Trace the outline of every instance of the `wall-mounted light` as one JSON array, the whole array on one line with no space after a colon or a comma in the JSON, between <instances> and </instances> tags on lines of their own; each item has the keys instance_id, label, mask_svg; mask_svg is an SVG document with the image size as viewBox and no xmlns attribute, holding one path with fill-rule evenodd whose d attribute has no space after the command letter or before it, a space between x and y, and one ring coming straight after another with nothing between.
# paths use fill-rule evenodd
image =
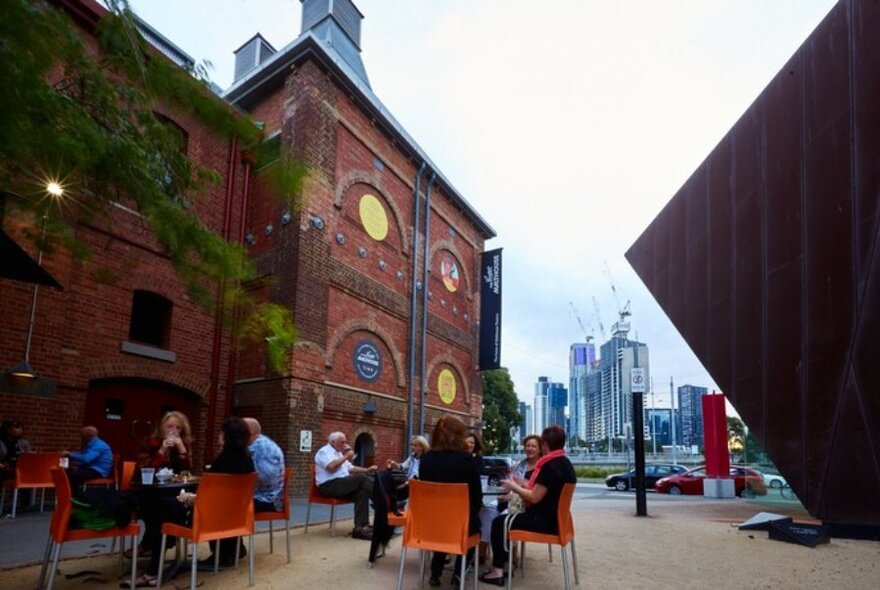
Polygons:
<instances>
[{"instance_id":1,"label":"wall-mounted light","mask_svg":"<svg viewBox=\"0 0 880 590\"><path fill-rule=\"evenodd\" d=\"M274 228L273 224L269 223L264 229L264 232L266 236L270 236L274 232Z\"/></svg>"},{"instance_id":2,"label":"wall-mounted light","mask_svg":"<svg viewBox=\"0 0 880 590\"><path fill-rule=\"evenodd\" d=\"M404 275L403 271L398 270L396 273L396 278L399 280L403 280L404 276Z\"/></svg>"},{"instance_id":3,"label":"wall-mounted light","mask_svg":"<svg viewBox=\"0 0 880 590\"><path fill-rule=\"evenodd\" d=\"M364 415L372 416L378 412L378 408L373 401L371 396L369 396L364 405L363 410Z\"/></svg>"},{"instance_id":4,"label":"wall-mounted light","mask_svg":"<svg viewBox=\"0 0 880 590\"><path fill-rule=\"evenodd\" d=\"M309 216L309 220L311 224L315 229L319 230L323 230L325 226L324 220L318 216L310 214Z\"/></svg>"},{"instance_id":5,"label":"wall-mounted light","mask_svg":"<svg viewBox=\"0 0 880 590\"><path fill-rule=\"evenodd\" d=\"M379 268L384 271L386 269L387 265L387 264L384 260L380 260L378 263Z\"/></svg>"},{"instance_id":6,"label":"wall-mounted light","mask_svg":"<svg viewBox=\"0 0 880 590\"><path fill-rule=\"evenodd\" d=\"M360 258L365 258L367 255L367 251L365 247L362 246L358 248L358 254Z\"/></svg>"},{"instance_id":7,"label":"wall-mounted light","mask_svg":"<svg viewBox=\"0 0 880 590\"><path fill-rule=\"evenodd\" d=\"M341 233L337 233L335 237L337 243L341 245L345 243L345 236Z\"/></svg>"},{"instance_id":8,"label":"wall-mounted light","mask_svg":"<svg viewBox=\"0 0 880 590\"><path fill-rule=\"evenodd\" d=\"M256 242L256 238L254 234L252 232L248 231L244 238L246 243L250 246L253 246Z\"/></svg>"},{"instance_id":9,"label":"wall-mounted light","mask_svg":"<svg viewBox=\"0 0 880 590\"><path fill-rule=\"evenodd\" d=\"M281 222L283 226L287 225L291 222L292 218L292 213L288 210L286 210L282 213L281 218Z\"/></svg>"}]
</instances>

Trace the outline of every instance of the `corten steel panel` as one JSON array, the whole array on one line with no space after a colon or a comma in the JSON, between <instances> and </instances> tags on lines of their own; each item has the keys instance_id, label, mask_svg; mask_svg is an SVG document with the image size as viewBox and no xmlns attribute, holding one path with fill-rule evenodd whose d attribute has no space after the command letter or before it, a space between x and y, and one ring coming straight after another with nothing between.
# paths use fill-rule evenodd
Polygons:
<instances>
[{"instance_id":1,"label":"corten steel panel","mask_svg":"<svg viewBox=\"0 0 880 590\"><path fill-rule=\"evenodd\" d=\"M813 516L833 521L880 525L880 198L880 10L880 0L846 0L836 6L626 254L629 261L743 417ZM692 292L705 283L706 305ZM707 284L696 277L707 273Z\"/></svg>"},{"instance_id":2,"label":"corten steel panel","mask_svg":"<svg viewBox=\"0 0 880 590\"><path fill-rule=\"evenodd\" d=\"M687 273L685 289L686 297L686 308L691 311L685 315L685 332L691 335L690 345L698 356L705 356L708 339L707 324L699 319L707 314L708 300L708 241L706 219L707 214L706 193L706 179L705 168L700 168L691 179L694 185L694 198L686 201L686 217L685 225L686 237Z\"/></svg>"}]
</instances>

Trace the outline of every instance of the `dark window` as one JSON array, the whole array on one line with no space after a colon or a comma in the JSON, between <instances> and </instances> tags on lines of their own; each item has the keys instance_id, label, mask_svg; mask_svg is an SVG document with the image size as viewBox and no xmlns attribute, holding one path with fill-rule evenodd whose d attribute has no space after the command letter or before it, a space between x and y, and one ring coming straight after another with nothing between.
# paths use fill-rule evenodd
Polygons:
<instances>
[{"instance_id":1,"label":"dark window","mask_svg":"<svg viewBox=\"0 0 880 590\"><path fill-rule=\"evenodd\" d=\"M154 292L136 290L133 295L129 335L129 340L162 348L168 349L172 310L173 305L169 300Z\"/></svg>"}]
</instances>

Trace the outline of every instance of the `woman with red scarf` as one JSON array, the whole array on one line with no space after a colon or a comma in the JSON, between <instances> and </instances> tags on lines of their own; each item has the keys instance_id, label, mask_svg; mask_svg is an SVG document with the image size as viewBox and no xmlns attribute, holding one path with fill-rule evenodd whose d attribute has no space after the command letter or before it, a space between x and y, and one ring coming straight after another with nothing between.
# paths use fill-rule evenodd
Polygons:
<instances>
[{"instance_id":1,"label":"woman with red scarf","mask_svg":"<svg viewBox=\"0 0 880 590\"><path fill-rule=\"evenodd\" d=\"M565 483L576 483L576 476L573 466L565 455L564 448L566 437L565 430L560 426L554 425L545 429L541 436L544 455L539 459L529 480L524 486L511 479L501 481L502 486L522 497L527 507L513 519L510 528L548 534L558 534L557 512L558 504ZM504 586L507 574L503 569L508 560L508 554L505 548L505 515L501 515L493 521L491 534L493 566L490 570L479 577L482 582L497 586Z\"/></svg>"}]
</instances>

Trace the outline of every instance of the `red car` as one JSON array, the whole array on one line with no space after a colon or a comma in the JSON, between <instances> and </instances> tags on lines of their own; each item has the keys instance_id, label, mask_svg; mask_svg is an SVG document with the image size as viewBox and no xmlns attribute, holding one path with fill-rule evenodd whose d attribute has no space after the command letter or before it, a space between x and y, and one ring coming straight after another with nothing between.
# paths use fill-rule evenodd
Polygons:
<instances>
[{"instance_id":1,"label":"red car","mask_svg":"<svg viewBox=\"0 0 880 590\"><path fill-rule=\"evenodd\" d=\"M703 495L703 480L706 476L705 465L684 473L662 478L656 482L655 488L658 493L668 493L672 495L688 494L693 495ZM755 495L766 495L767 489L761 473L749 467L732 465L730 469L730 476L734 479L735 494L742 497L749 497Z\"/></svg>"}]
</instances>

